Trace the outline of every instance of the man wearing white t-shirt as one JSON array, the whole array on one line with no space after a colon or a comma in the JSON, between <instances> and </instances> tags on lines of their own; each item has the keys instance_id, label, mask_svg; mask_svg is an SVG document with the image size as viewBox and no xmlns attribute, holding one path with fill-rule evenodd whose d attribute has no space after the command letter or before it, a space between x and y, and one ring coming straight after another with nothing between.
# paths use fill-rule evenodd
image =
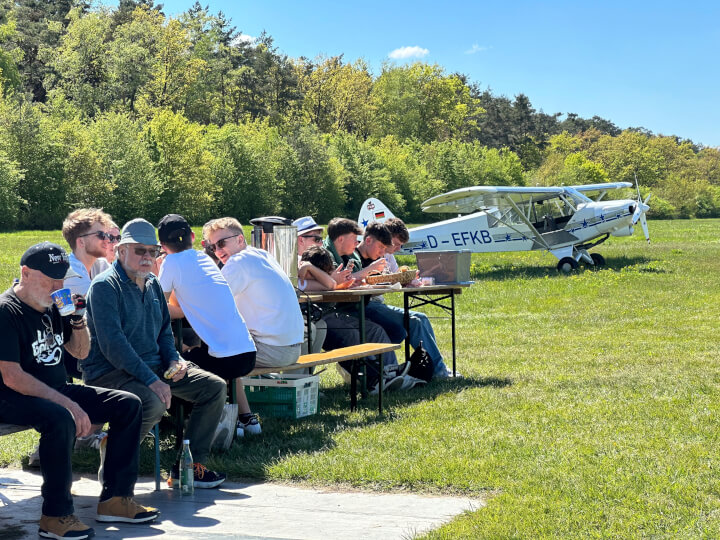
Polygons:
<instances>
[{"instance_id":1,"label":"man wearing white t-shirt","mask_svg":"<svg viewBox=\"0 0 720 540\"><path fill-rule=\"evenodd\" d=\"M225 217L209 221L203 228L206 249L210 249L223 264L222 273L227 280L234 297L238 309L242 315L255 342L257 350L256 365L266 367L281 367L295 363L301 353L301 348L304 338L304 323L294 287L275 259L266 251L247 246L241 225L235 218Z\"/></svg>"},{"instance_id":2,"label":"man wearing white t-shirt","mask_svg":"<svg viewBox=\"0 0 720 540\"><path fill-rule=\"evenodd\" d=\"M195 236L186 220L181 215L171 214L164 217L158 225L158 235L161 246L167 255L162 263L158 278L167 299L174 292L179 306L169 305L171 318L180 318L184 316L202 341L202 345L184 352L183 357L202 368L228 380L236 379L238 404L241 414L250 412L239 378L250 372L255 366L256 348L243 317L238 310L227 282L216 265L206 253L191 249Z\"/></svg>"}]
</instances>

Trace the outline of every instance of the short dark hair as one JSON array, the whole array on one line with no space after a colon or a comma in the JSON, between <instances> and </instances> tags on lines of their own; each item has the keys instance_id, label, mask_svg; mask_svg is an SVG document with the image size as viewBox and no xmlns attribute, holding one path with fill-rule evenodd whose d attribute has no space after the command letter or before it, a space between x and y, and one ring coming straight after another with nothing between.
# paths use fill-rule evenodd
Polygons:
<instances>
[{"instance_id":1,"label":"short dark hair","mask_svg":"<svg viewBox=\"0 0 720 540\"><path fill-rule=\"evenodd\" d=\"M321 246L313 245L304 252L301 257L301 261L306 261L319 268L329 274L333 272L335 268L334 264L334 260L331 254L328 250Z\"/></svg>"},{"instance_id":2,"label":"short dark hair","mask_svg":"<svg viewBox=\"0 0 720 540\"><path fill-rule=\"evenodd\" d=\"M387 246L392 246L392 237L390 232L388 228L383 224L376 221L373 221L366 226L363 238L372 237L379 241L383 244Z\"/></svg>"},{"instance_id":3,"label":"short dark hair","mask_svg":"<svg viewBox=\"0 0 720 540\"><path fill-rule=\"evenodd\" d=\"M384 224L390 232L392 236L397 236L403 244L409 242L409 232L405 224L401 219L396 217L393 217L386 220Z\"/></svg>"},{"instance_id":4,"label":"short dark hair","mask_svg":"<svg viewBox=\"0 0 720 540\"><path fill-rule=\"evenodd\" d=\"M334 218L328 223L327 233L330 241L334 241L339 237L349 233L353 233L360 236L363 232L355 221L345 218Z\"/></svg>"}]
</instances>

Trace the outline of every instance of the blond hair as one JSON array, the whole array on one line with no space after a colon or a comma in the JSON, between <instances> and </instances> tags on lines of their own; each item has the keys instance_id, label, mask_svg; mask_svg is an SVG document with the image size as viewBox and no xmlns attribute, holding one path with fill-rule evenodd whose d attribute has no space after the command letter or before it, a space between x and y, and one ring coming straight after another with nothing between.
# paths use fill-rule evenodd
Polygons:
<instances>
[{"instance_id":1,"label":"blond hair","mask_svg":"<svg viewBox=\"0 0 720 540\"><path fill-rule=\"evenodd\" d=\"M230 217L223 217L208 221L203 227L202 231L203 239L205 240L209 239L210 234L216 231L227 229L244 237L242 226L236 218Z\"/></svg>"},{"instance_id":2,"label":"blond hair","mask_svg":"<svg viewBox=\"0 0 720 540\"><path fill-rule=\"evenodd\" d=\"M77 238L89 231L95 223L99 223L106 228L117 227L109 214L98 208L86 208L76 210L70 213L65 219L62 226L62 232L63 236L73 251L76 249Z\"/></svg>"}]
</instances>

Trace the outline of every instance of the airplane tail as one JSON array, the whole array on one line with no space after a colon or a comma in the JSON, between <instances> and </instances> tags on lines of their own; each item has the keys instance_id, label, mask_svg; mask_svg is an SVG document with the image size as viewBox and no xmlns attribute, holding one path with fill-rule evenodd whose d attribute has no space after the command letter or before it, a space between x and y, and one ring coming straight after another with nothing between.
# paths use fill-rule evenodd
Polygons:
<instances>
[{"instance_id":1,"label":"airplane tail","mask_svg":"<svg viewBox=\"0 0 720 540\"><path fill-rule=\"evenodd\" d=\"M362 204L358 219L358 223L363 230L370 222L375 221L382 223L390 218L395 217L393 213L377 198L369 198Z\"/></svg>"}]
</instances>

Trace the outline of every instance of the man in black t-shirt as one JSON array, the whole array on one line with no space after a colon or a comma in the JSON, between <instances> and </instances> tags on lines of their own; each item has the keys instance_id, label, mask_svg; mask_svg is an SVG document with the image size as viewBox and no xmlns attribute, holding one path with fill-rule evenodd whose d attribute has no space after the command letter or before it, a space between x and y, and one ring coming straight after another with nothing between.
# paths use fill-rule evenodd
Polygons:
<instances>
[{"instance_id":1,"label":"man in black t-shirt","mask_svg":"<svg viewBox=\"0 0 720 540\"><path fill-rule=\"evenodd\" d=\"M75 437L91 434L94 426L110 422L109 434L101 448L102 490L98 507L97 521L141 523L154 520L158 515L157 509L140 506L132 499L138 464L138 440L141 421L141 401L135 396L125 392L68 384L66 371L62 359L65 350L77 358L85 358L89 352L90 340L84 315L84 299L76 296L76 312L62 318L51 296L52 291L63 288L63 280L73 275L66 252L56 244L43 242L28 249L21 257L21 280L0 296L0 400L0 422L30 426L40 432L39 450L41 459L43 504L39 535L46 538L89 538L95 531L76 519L70 490L72 481L71 458Z\"/></svg>"}]
</instances>

